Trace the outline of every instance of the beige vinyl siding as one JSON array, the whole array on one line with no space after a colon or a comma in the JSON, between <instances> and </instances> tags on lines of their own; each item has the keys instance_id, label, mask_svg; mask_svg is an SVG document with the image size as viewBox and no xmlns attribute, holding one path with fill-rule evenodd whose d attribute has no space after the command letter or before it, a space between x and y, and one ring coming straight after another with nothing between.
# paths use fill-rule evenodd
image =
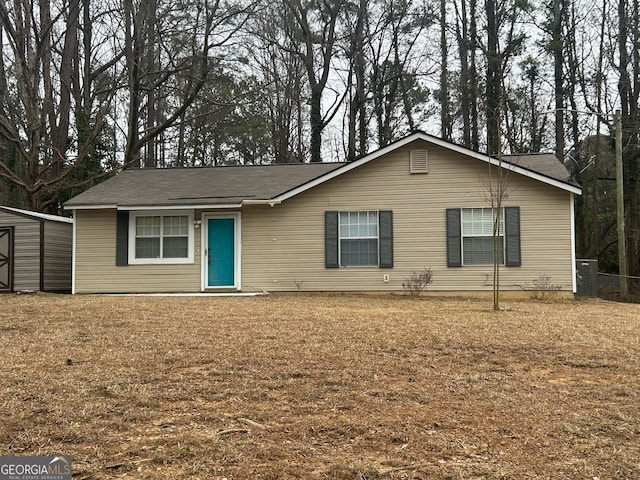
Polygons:
<instances>
[{"instance_id":1,"label":"beige vinyl siding","mask_svg":"<svg viewBox=\"0 0 640 480\"><path fill-rule=\"evenodd\" d=\"M49 222L45 222L44 227L44 289L47 291L71 291L71 269L72 247L72 224L67 223Z\"/></svg>"},{"instance_id":2,"label":"beige vinyl siding","mask_svg":"<svg viewBox=\"0 0 640 480\"><path fill-rule=\"evenodd\" d=\"M177 265L135 265L115 266L116 226L116 209L112 210L75 210L76 234L76 258L75 277L76 293L87 293L102 292L107 293L136 292L196 292L200 290L201 279L200 274L200 230L195 230L195 252L193 264Z\"/></svg>"},{"instance_id":3,"label":"beige vinyl siding","mask_svg":"<svg viewBox=\"0 0 640 480\"><path fill-rule=\"evenodd\" d=\"M14 226L14 277L13 288L15 291L24 290L40 290L40 220L33 219L23 216L0 211L0 226Z\"/></svg>"},{"instance_id":4,"label":"beige vinyl siding","mask_svg":"<svg viewBox=\"0 0 640 480\"><path fill-rule=\"evenodd\" d=\"M320 291L400 291L403 282L413 270L431 267L433 271L432 291L491 291L492 265L449 268L446 263L446 209L489 206L488 195L485 186L489 168L487 164L419 141L366 164L273 207L260 206L244 208L242 212L242 290L288 291L298 289ZM571 224L570 193L517 174L509 174L509 196L503 206L520 206L522 267L501 267L501 285L504 290L520 290L520 285L533 280L541 273L550 275L553 282L569 292L572 288ZM354 267L327 270L324 266L324 212L328 210L375 210L393 210L394 267L390 270L373 267ZM409 151L413 148L429 147L429 174L410 174ZM385 274L391 275L388 283L382 282Z\"/></svg>"}]
</instances>

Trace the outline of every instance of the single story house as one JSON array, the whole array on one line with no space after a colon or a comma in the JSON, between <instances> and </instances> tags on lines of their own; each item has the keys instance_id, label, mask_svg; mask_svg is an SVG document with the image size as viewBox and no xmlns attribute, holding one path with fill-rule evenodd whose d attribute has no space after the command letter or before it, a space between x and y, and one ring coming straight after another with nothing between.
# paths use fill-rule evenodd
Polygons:
<instances>
[{"instance_id":1,"label":"single story house","mask_svg":"<svg viewBox=\"0 0 640 480\"><path fill-rule=\"evenodd\" d=\"M73 222L70 218L33 212L0 205L0 292L28 291L70 291L72 272L72 240Z\"/></svg>"},{"instance_id":2,"label":"single story house","mask_svg":"<svg viewBox=\"0 0 640 480\"><path fill-rule=\"evenodd\" d=\"M432 292L478 293L492 290L491 194L495 191L498 168L505 174L500 240L501 284L502 291L521 291L521 286L545 274L567 294L575 293L574 195L582 193L562 164L550 153L493 158L421 132L417 132L350 163L289 164L162 169L128 169L66 202L65 207L74 213L74 248L73 293L115 292L316 291L403 291L403 284L412 272L431 267L433 274Z\"/></svg>"}]
</instances>

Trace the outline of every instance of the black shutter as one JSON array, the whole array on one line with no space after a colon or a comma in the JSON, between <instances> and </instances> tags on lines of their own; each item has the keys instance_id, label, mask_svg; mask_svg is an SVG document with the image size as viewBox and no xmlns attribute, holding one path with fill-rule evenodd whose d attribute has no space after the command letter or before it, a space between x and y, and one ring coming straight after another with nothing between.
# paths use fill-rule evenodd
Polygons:
<instances>
[{"instance_id":1,"label":"black shutter","mask_svg":"<svg viewBox=\"0 0 640 480\"><path fill-rule=\"evenodd\" d=\"M461 252L462 248L461 227L461 212L459 208L446 210L446 223L447 245L447 265L450 267L458 267L462 266L462 256Z\"/></svg>"},{"instance_id":2,"label":"black shutter","mask_svg":"<svg viewBox=\"0 0 640 480\"><path fill-rule=\"evenodd\" d=\"M325 268L339 268L338 249L338 211L327 211L325 214Z\"/></svg>"},{"instance_id":3,"label":"black shutter","mask_svg":"<svg viewBox=\"0 0 640 480\"><path fill-rule=\"evenodd\" d=\"M129 218L129 211L117 211L116 228L116 266L124 266L128 265L128 240Z\"/></svg>"},{"instance_id":4,"label":"black shutter","mask_svg":"<svg viewBox=\"0 0 640 480\"><path fill-rule=\"evenodd\" d=\"M505 207L505 266L521 266L520 230L520 212L519 207Z\"/></svg>"},{"instance_id":5,"label":"black shutter","mask_svg":"<svg viewBox=\"0 0 640 480\"><path fill-rule=\"evenodd\" d=\"M393 212L389 210L381 210L379 213L379 268L393 268Z\"/></svg>"}]
</instances>

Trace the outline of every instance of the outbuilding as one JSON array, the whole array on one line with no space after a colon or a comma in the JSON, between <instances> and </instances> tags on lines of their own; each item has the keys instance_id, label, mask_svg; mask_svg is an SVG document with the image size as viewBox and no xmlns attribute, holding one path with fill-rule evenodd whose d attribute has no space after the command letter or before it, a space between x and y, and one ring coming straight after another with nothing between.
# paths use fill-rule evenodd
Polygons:
<instances>
[{"instance_id":1,"label":"outbuilding","mask_svg":"<svg viewBox=\"0 0 640 480\"><path fill-rule=\"evenodd\" d=\"M72 251L73 223L71 219L59 216L39 213L0 205L0 292L29 291L71 291Z\"/></svg>"}]
</instances>

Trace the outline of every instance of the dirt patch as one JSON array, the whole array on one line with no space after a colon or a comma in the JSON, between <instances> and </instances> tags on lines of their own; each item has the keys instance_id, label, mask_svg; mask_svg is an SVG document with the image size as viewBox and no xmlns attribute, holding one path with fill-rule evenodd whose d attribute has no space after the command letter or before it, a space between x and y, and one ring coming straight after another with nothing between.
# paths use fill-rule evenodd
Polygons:
<instances>
[{"instance_id":1,"label":"dirt patch","mask_svg":"<svg viewBox=\"0 0 640 480\"><path fill-rule=\"evenodd\" d=\"M385 479L640 478L640 401L637 384L640 373L640 307L599 301L575 302L509 302L509 311L493 312L486 301L396 297L303 294L237 298L203 297L1 296L0 421L0 451L6 455L73 455L75 479L137 478L268 479Z\"/></svg>"}]
</instances>

